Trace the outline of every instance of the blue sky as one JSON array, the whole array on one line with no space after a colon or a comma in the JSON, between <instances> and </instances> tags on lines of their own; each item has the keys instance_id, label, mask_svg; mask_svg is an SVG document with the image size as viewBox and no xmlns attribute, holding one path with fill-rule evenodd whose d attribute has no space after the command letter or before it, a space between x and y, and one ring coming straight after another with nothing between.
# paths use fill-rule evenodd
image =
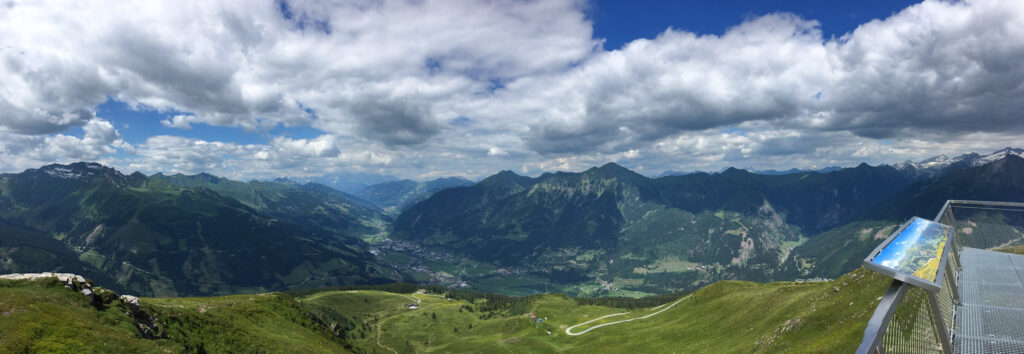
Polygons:
<instances>
[{"instance_id":1,"label":"blue sky","mask_svg":"<svg viewBox=\"0 0 1024 354\"><path fill-rule=\"evenodd\" d=\"M302 139L314 138L323 133L318 130L307 126L286 127L279 125L267 130L248 130L238 127L216 126L201 124L193 126L185 132L179 129L166 126L160 121L186 112L162 111L153 109L139 108L134 109L125 103L113 99L109 99L96 107L97 115L108 118L115 124L124 140L132 144L142 143L149 137L155 135L186 135L193 138L211 141L221 140L235 142L241 144L264 144L271 140L273 136L283 136ZM80 127L72 127L73 135L82 136L83 132Z\"/></svg>"},{"instance_id":2,"label":"blue sky","mask_svg":"<svg viewBox=\"0 0 1024 354\"><path fill-rule=\"evenodd\" d=\"M818 21L826 38L837 37L852 31L861 24L874 19L883 19L919 1L890 0L838 1L790 1L768 0L718 1L690 1L650 0L622 1L594 1L587 12L595 24L595 36L606 39L605 49L618 49L624 44L639 38L653 38L670 27L697 33L721 35L725 30L750 18L778 12L787 12Z\"/></svg>"},{"instance_id":3,"label":"blue sky","mask_svg":"<svg viewBox=\"0 0 1024 354\"><path fill-rule=\"evenodd\" d=\"M613 161L650 176L666 171L716 171L729 166L757 169L814 168L922 160L938 154L985 153L1016 144L1024 137L1022 69L1024 2L990 0L909 2L905 1L504 1L444 0L323 3L303 0L225 1L137 2L87 1L57 4L14 0L0 18L0 173L57 162L96 161L130 172L207 172L242 179L366 172L418 179L455 175L477 179L507 169L531 176L548 171L576 171ZM111 11L134 16L110 17Z\"/></svg>"}]
</instances>

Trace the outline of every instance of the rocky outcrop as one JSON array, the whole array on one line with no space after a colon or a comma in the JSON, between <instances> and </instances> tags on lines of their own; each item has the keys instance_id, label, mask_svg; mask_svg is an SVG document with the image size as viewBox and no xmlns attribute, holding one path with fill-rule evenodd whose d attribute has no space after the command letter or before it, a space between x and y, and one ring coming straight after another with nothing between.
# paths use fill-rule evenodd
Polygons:
<instances>
[{"instance_id":1,"label":"rocky outcrop","mask_svg":"<svg viewBox=\"0 0 1024 354\"><path fill-rule=\"evenodd\" d=\"M114 291L98 286L93 286L92 282L79 275L68 273L58 273L44 272L42 273L20 273L0 275L1 280L23 280L34 281L54 278L63 284L65 288L79 293L88 298L91 305L101 310L119 306L125 310L125 315L131 318L143 337L148 339L167 338L157 318L142 310L140 306L138 297L130 295L119 295Z\"/></svg>"},{"instance_id":2,"label":"rocky outcrop","mask_svg":"<svg viewBox=\"0 0 1024 354\"><path fill-rule=\"evenodd\" d=\"M91 283L89 282L82 276L70 273L60 273L45 272L41 273L17 273L0 275L0 279L11 280L34 280L48 278L56 278L61 282L65 283L65 287L72 288L76 287L75 283L84 284L86 288L91 288Z\"/></svg>"},{"instance_id":3,"label":"rocky outcrop","mask_svg":"<svg viewBox=\"0 0 1024 354\"><path fill-rule=\"evenodd\" d=\"M139 300L137 297L130 295L120 295L119 299L123 305L124 304L131 310L139 310Z\"/></svg>"},{"instance_id":4,"label":"rocky outcrop","mask_svg":"<svg viewBox=\"0 0 1024 354\"><path fill-rule=\"evenodd\" d=\"M100 306L103 304L97 302L97 289L93 289L92 283L82 276L70 273L61 273L43 272L41 273L17 273L0 275L0 279L7 280L27 280L31 281L45 279L56 278L59 282L63 283L65 288L78 292L89 299L90 303L94 306ZM113 292L109 290L102 289L106 292Z\"/></svg>"}]
</instances>

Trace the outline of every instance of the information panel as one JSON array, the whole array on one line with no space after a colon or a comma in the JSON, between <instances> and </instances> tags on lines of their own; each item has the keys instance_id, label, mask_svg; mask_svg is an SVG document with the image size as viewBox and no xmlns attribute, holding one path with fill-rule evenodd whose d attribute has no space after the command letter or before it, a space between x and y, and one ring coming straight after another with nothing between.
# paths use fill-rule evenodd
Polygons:
<instances>
[{"instance_id":1,"label":"information panel","mask_svg":"<svg viewBox=\"0 0 1024 354\"><path fill-rule=\"evenodd\" d=\"M910 220L888 238L865 259L864 263L865 267L894 278L929 290L936 291L940 288L943 274L944 258L948 248L947 243L951 228L942 224L915 217Z\"/></svg>"}]
</instances>

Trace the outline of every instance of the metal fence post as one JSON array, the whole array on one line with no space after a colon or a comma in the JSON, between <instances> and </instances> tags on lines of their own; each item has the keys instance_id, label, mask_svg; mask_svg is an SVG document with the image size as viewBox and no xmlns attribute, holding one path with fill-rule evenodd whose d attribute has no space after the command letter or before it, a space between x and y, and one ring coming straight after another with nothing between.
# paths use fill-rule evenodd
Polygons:
<instances>
[{"instance_id":1,"label":"metal fence post","mask_svg":"<svg viewBox=\"0 0 1024 354\"><path fill-rule=\"evenodd\" d=\"M947 354L953 354L952 345L949 336L949 332L946 330L942 312L938 304L935 292L931 292L927 292L927 296L932 312L932 316L936 332L944 353Z\"/></svg>"},{"instance_id":2,"label":"metal fence post","mask_svg":"<svg viewBox=\"0 0 1024 354\"><path fill-rule=\"evenodd\" d=\"M897 306L907 290L908 285L898 280L893 280L868 323L864 333L864 339L856 352L857 354L878 353L884 353L884 348L880 351L882 339L889 325Z\"/></svg>"}]
</instances>

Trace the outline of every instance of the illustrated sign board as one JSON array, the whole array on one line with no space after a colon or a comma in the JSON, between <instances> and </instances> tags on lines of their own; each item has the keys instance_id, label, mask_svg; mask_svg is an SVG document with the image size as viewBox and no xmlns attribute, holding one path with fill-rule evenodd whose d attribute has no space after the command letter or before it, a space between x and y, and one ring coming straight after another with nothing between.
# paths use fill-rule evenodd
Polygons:
<instances>
[{"instance_id":1,"label":"illustrated sign board","mask_svg":"<svg viewBox=\"0 0 1024 354\"><path fill-rule=\"evenodd\" d=\"M949 226L915 217L898 229L873 251L864 261L864 267L930 291L938 291L941 285L945 262L945 256L950 246L948 240L951 230Z\"/></svg>"}]
</instances>

